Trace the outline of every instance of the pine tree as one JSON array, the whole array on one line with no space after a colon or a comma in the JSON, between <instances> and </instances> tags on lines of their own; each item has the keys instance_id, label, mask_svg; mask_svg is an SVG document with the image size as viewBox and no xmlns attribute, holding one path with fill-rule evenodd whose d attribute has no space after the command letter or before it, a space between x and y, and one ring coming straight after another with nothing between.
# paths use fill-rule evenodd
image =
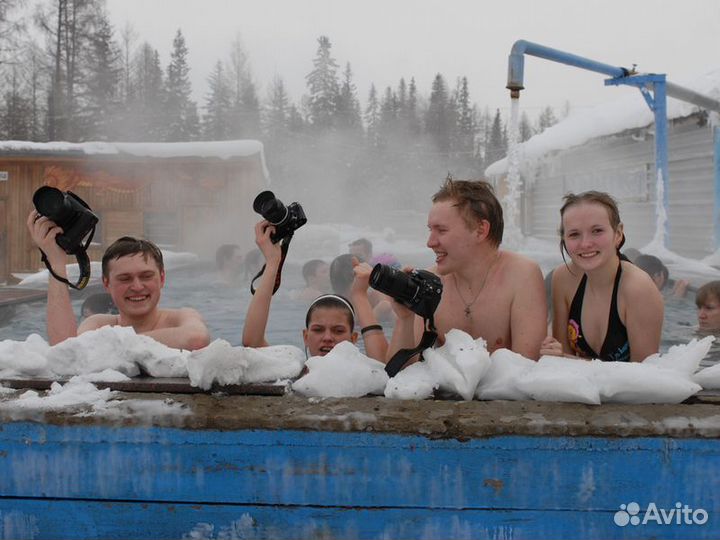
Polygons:
<instances>
[{"instance_id":1,"label":"pine tree","mask_svg":"<svg viewBox=\"0 0 720 540\"><path fill-rule=\"evenodd\" d=\"M397 99L390 86L385 88L385 92L380 104L380 135L383 140L387 140L392 137L398 120L398 106Z\"/></svg>"},{"instance_id":2,"label":"pine tree","mask_svg":"<svg viewBox=\"0 0 720 540\"><path fill-rule=\"evenodd\" d=\"M166 123L164 112L164 86L163 73L158 52L146 41L139 49L132 61L132 72L130 93L132 97L129 105L128 124L125 129L128 135L134 140L160 141L164 140Z\"/></svg>"},{"instance_id":3,"label":"pine tree","mask_svg":"<svg viewBox=\"0 0 720 540\"><path fill-rule=\"evenodd\" d=\"M263 119L263 132L269 141L274 141L279 139L288 132L289 99L285 87L283 80L279 75L276 74L269 89L268 98L268 102Z\"/></svg>"},{"instance_id":4,"label":"pine tree","mask_svg":"<svg viewBox=\"0 0 720 540\"><path fill-rule=\"evenodd\" d=\"M432 138L440 152L448 154L451 147L451 135L453 124L453 117L452 110L446 84L442 75L438 73L433 80L429 106L425 116L425 130Z\"/></svg>"},{"instance_id":5,"label":"pine tree","mask_svg":"<svg viewBox=\"0 0 720 540\"><path fill-rule=\"evenodd\" d=\"M417 87L414 77L411 79L408 91L408 95L407 102L402 115L407 133L413 136L419 135L421 131L421 127L417 108L418 104L417 99Z\"/></svg>"},{"instance_id":6,"label":"pine tree","mask_svg":"<svg viewBox=\"0 0 720 540\"><path fill-rule=\"evenodd\" d=\"M338 66L335 60L331 55L331 44L328 36L319 36L318 41L318 48L313 62L314 68L306 77L306 81L309 92L309 98L307 103L309 115L309 121L316 130L322 131L332 129L335 124L338 103L339 89L337 78L337 72Z\"/></svg>"},{"instance_id":7,"label":"pine tree","mask_svg":"<svg viewBox=\"0 0 720 540\"><path fill-rule=\"evenodd\" d=\"M497 109L492 125L486 151L485 162L489 165L503 158L507 153L506 138L505 138L503 126L499 109Z\"/></svg>"},{"instance_id":8,"label":"pine tree","mask_svg":"<svg viewBox=\"0 0 720 540\"><path fill-rule=\"evenodd\" d=\"M339 128L350 132L359 133L362 131L362 122L360 114L360 105L356 93L356 88L352 78L353 74L349 61L343 73L343 78L338 97L337 110L337 124Z\"/></svg>"},{"instance_id":9,"label":"pine tree","mask_svg":"<svg viewBox=\"0 0 720 540\"><path fill-rule=\"evenodd\" d=\"M554 112L553 108L551 106L547 106L542 110L540 115L538 118L537 133L542 133L546 129L557 123L557 119Z\"/></svg>"},{"instance_id":10,"label":"pine tree","mask_svg":"<svg viewBox=\"0 0 720 540\"><path fill-rule=\"evenodd\" d=\"M191 99L191 85L187 60L188 51L181 30L178 30L174 39L170 63L167 69L167 75L165 83L165 99L164 108L167 122L164 139L169 142L197 140L199 132L199 122L196 105Z\"/></svg>"},{"instance_id":11,"label":"pine tree","mask_svg":"<svg viewBox=\"0 0 720 540\"><path fill-rule=\"evenodd\" d=\"M471 158L474 147L474 142L477 129L474 109L470 99L467 77L462 77L458 82L456 105L456 115L457 121L456 134L455 151L468 160Z\"/></svg>"},{"instance_id":12,"label":"pine tree","mask_svg":"<svg viewBox=\"0 0 720 540\"><path fill-rule=\"evenodd\" d=\"M369 147L375 148L379 146L380 142L380 104L378 100L377 93L374 83L370 87L367 104L364 116L366 127L366 134Z\"/></svg>"},{"instance_id":13,"label":"pine tree","mask_svg":"<svg viewBox=\"0 0 720 540\"><path fill-rule=\"evenodd\" d=\"M519 142L525 142L533 136L533 130L529 119L527 113L523 111L520 118L519 127Z\"/></svg>"},{"instance_id":14,"label":"pine tree","mask_svg":"<svg viewBox=\"0 0 720 540\"><path fill-rule=\"evenodd\" d=\"M113 38L113 29L106 15L100 14L92 31L89 36L89 43L84 60L86 73L82 95L82 100L78 116L82 118L84 138L92 140L101 140L116 139L116 133L112 130L116 123L120 109L119 84L122 70L120 52Z\"/></svg>"},{"instance_id":15,"label":"pine tree","mask_svg":"<svg viewBox=\"0 0 720 540\"><path fill-rule=\"evenodd\" d=\"M208 80L209 93L206 97L205 109L206 113L203 118L202 127L203 136L209 140L226 140L230 138L231 133L229 121L229 116L231 105L231 89L223 68L222 62L218 61Z\"/></svg>"},{"instance_id":16,"label":"pine tree","mask_svg":"<svg viewBox=\"0 0 720 540\"><path fill-rule=\"evenodd\" d=\"M13 66L9 83L9 87L4 94L4 101L0 110L0 133L3 139L20 140L31 140L32 136L32 104L31 100L24 96L17 73L17 69Z\"/></svg>"},{"instance_id":17,"label":"pine tree","mask_svg":"<svg viewBox=\"0 0 720 540\"><path fill-rule=\"evenodd\" d=\"M242 42L241 37L238 33L231 46L230 55L227 67L227 71L231 94L230 122L230 133L233 138L256 138L260 136L261 130L261 109L256 87L251 75L249 67L249 59Z\"/></svg>"}]
</instances>

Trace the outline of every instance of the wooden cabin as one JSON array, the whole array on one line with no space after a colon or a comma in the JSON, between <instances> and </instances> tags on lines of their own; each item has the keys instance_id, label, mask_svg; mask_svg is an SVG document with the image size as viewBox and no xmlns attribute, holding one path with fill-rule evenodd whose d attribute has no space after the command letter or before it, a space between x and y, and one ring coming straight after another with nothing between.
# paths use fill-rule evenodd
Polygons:
<instances>
[{"instance_id":1,"label":"wooden cabin","mask_svg":"<svg viewBox=\"0 0 720 540\"><path fill-rule=\"evenodd\" d=\"M520 225L524 234L553 241L558 240L559 211L564 193L594 190L607 191L619 201L628 247L641 248L653 239L657 226L656 210L655 131L653 114L639 93L573 114L553 127L521 144L519 149L521 178ZM716 126L716 113L708 113L689 103L670 98L667 102L668 122L669 199L667 248L683 256L701 259L714 253L720 246L720 130ZM714 97L720 95L720 68L685 86L704 95ZM506 191L508 162L505 158L489 166L485 174L497 187L500 194Z\"/></svg>"},{"instance_id":2,"label":"wooden cabin","mask_svg":"<svg viewBox=\"0 0 720 540\"><path fill-rule=\"evenodd\" d=\"M34 272L41 268L39 251L32 243L25 225L34 193L43 184L74 193L87 202L100 219L90 250L91 260L99 260L107 246L120 236L128 235L146 238L166 249L193 252L203 257L212 258L217 247L224 243L237 243L244 249L250 249L253 237L253 225L257 218L252 209L252 202L257 193L267 188L268 174L265 166L262 142L249 140L183 143L39 143L8 141L0 144L0 283L7 281L12 273Z\"/></svg>"}]
</instances>

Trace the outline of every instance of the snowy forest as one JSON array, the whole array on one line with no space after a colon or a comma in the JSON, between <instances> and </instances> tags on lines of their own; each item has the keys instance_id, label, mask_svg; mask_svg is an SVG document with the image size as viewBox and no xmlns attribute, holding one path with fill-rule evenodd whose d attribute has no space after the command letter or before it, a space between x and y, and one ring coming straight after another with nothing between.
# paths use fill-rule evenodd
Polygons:
<instances>
[{"instance_id":1,"label":"snowy forest","mask_svg":"<svg viewBox=\"0 0 720 540\"><path fill-rule=\"evenodd\" d=\"M351 192L358 202L365 197L392 206L399 195L424 198L449 172L459 178L480 178L485 167L507 153L506 123L499 110L491 111L474 101L466 76L450 81L437 72L429 89L418 89L412 74L399 74L395 87L358 89L354 83L351 59L335 59L330 36L307 36L317 42L316 56L309 60L305 94L298 98L288 95L281 74L262 84L252 76L252 61L238 36L210 67L201 103L194 102L188 58L192 46L178 29L173 40L170 58L165 66L157 50L128 24L119 30L111 24L103 0L47 0L34 7L29 17L23 0L0 0L0 138L7 140L50 141L125 141L170 142L206 140L258 139L264 143L268 168L275 187L292 191L292 196L315 196L304 189L322 179L335 188L323 191L328 203ZM556 122L555 111L547 106L533 123L524 112L520 124L520 139L525 140ZM422 188L399 194L390 188L399 184Z\"/></svg>"}]
</instances>

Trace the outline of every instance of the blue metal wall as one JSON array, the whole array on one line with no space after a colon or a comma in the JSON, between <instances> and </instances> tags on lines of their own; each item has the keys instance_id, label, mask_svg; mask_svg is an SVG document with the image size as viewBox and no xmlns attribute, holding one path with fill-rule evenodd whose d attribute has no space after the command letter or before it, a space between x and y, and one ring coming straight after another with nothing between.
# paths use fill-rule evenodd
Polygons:
<instances>
[{"instance_id":1,"label":"blue metal wall","mask_svg":"<svg viewBox=\"0 0 720 540\"><path fill-rule=\"evenodd\" d=\"M3 424L0 433L0 538L182 538L191 536L202 538L592 538L713 538L719 536L720 484L720 441L714 439L551 437L504 436L464 441L386 434L284 431L199 431L152 427L56 426L25 422ZM634 502L672 510L677 502L708 511L709 521L703 525L616 525L612 518L622 505Z\"/></svg>"}]
</instances>

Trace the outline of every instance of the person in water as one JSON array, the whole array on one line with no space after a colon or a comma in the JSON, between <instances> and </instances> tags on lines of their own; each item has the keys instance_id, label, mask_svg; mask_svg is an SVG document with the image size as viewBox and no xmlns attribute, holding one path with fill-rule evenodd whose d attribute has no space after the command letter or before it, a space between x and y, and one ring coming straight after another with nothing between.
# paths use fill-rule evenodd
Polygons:
<instances>
[{"instance_id":1,"label":"person in water","mask_svg":"<svg viewBox=\"0 0 720 540\"><path fill-rule=\"evenodd\" d=\"M698 332L706 334L716 334L720 333L720 281L716 280L704 284L697 290L695 301L698 311Z\"/></svg>"},{"instance_id":2,"label":"person in water","mask_svg":"<svg viewBox=\"0 0 720 540\"><path fill-rule=\"evenodd\" d=\"M541 354L613 361L642 361L659 350L663 320L663 299L655 284L647 273L621 257L620 251L625 239L617 204L608 193L589 191L582 194L566 194L561 210L560 245L563 258L569 254L572 265L563 264L554 269L552 282L554 319L552 336L546 337L541 348Z\"/></svg>"},{"instance_id":3,"label":"person in water","mask_svg":"<svg viewBox=\"0 0 720 540\"><path fill-rule=\"evenodd\" d=\"M383 361L387 350L387 341L381 326L377 322L367 296L371 267L355 258L352 262L355 277L349 289L352 303L345 297L338 294L324 294L315 299L311 304L306 315L305 328L302 332L304 343L309 356L323 356L330 352L336 344L345 341L356 343L358 339L358 333L354 330L356 321L360 324L366 352L369 357ZM260 279L256 290L250 302L244 324L242 339L243 347L264 347L269 345L265 336L275 279L281 260L281 251L280 244L271 242L271 235L276 228L264 219L255 226L256 243L265 259L266 267Z\"/></svg>"},{"instance_id":4,"label":"person in water","mask_svg":"<svg viewBox=\"0 0 720 540\"><path fill-rule=\"evenodd\" d=\"M428 216L429 237L426 244L435 254L435 266L429 270L441 277L443 286L442 297L434 316L440 343L444 341L445 334L452 329L463 330L475 339L482 337L486 341L489 352L505 347L532 359L538 359L541 342L547 333L547 312L542 273L537 263L519 254L500 249L504 226L502 208L489 183L482 181L454 180L449 177L432 199L433 204ZM420 340L423 329L423 319L398 303L393 302L397 320L389 350L389 358L400 349L414 348Z\"/></svg>"},{"instance_id":5,"label":"person in water","mask_svg":"<svg viewBox=\"0 0 720 540\"><path fill-rule=\"evenodd\" d=\"M139 334L144 334L170 347L189 350L201 349L209 344L210 334L199 312L189 308L173 309L162 309L158 307L165 280L164 265L161 250L150 241L123 236L108 247L102 258L102 281L119 314L94 314L83 320L79 327L72 308L68 286L50 276L48 288L47 328L49 343L53 345L88 331L111 325L130 326ZM33 210L28 217L27 226L33 241L46 255L55 273L66 279L67 255L54 238L63 231L57 224Z\"/></svg>"}]
</instances>

